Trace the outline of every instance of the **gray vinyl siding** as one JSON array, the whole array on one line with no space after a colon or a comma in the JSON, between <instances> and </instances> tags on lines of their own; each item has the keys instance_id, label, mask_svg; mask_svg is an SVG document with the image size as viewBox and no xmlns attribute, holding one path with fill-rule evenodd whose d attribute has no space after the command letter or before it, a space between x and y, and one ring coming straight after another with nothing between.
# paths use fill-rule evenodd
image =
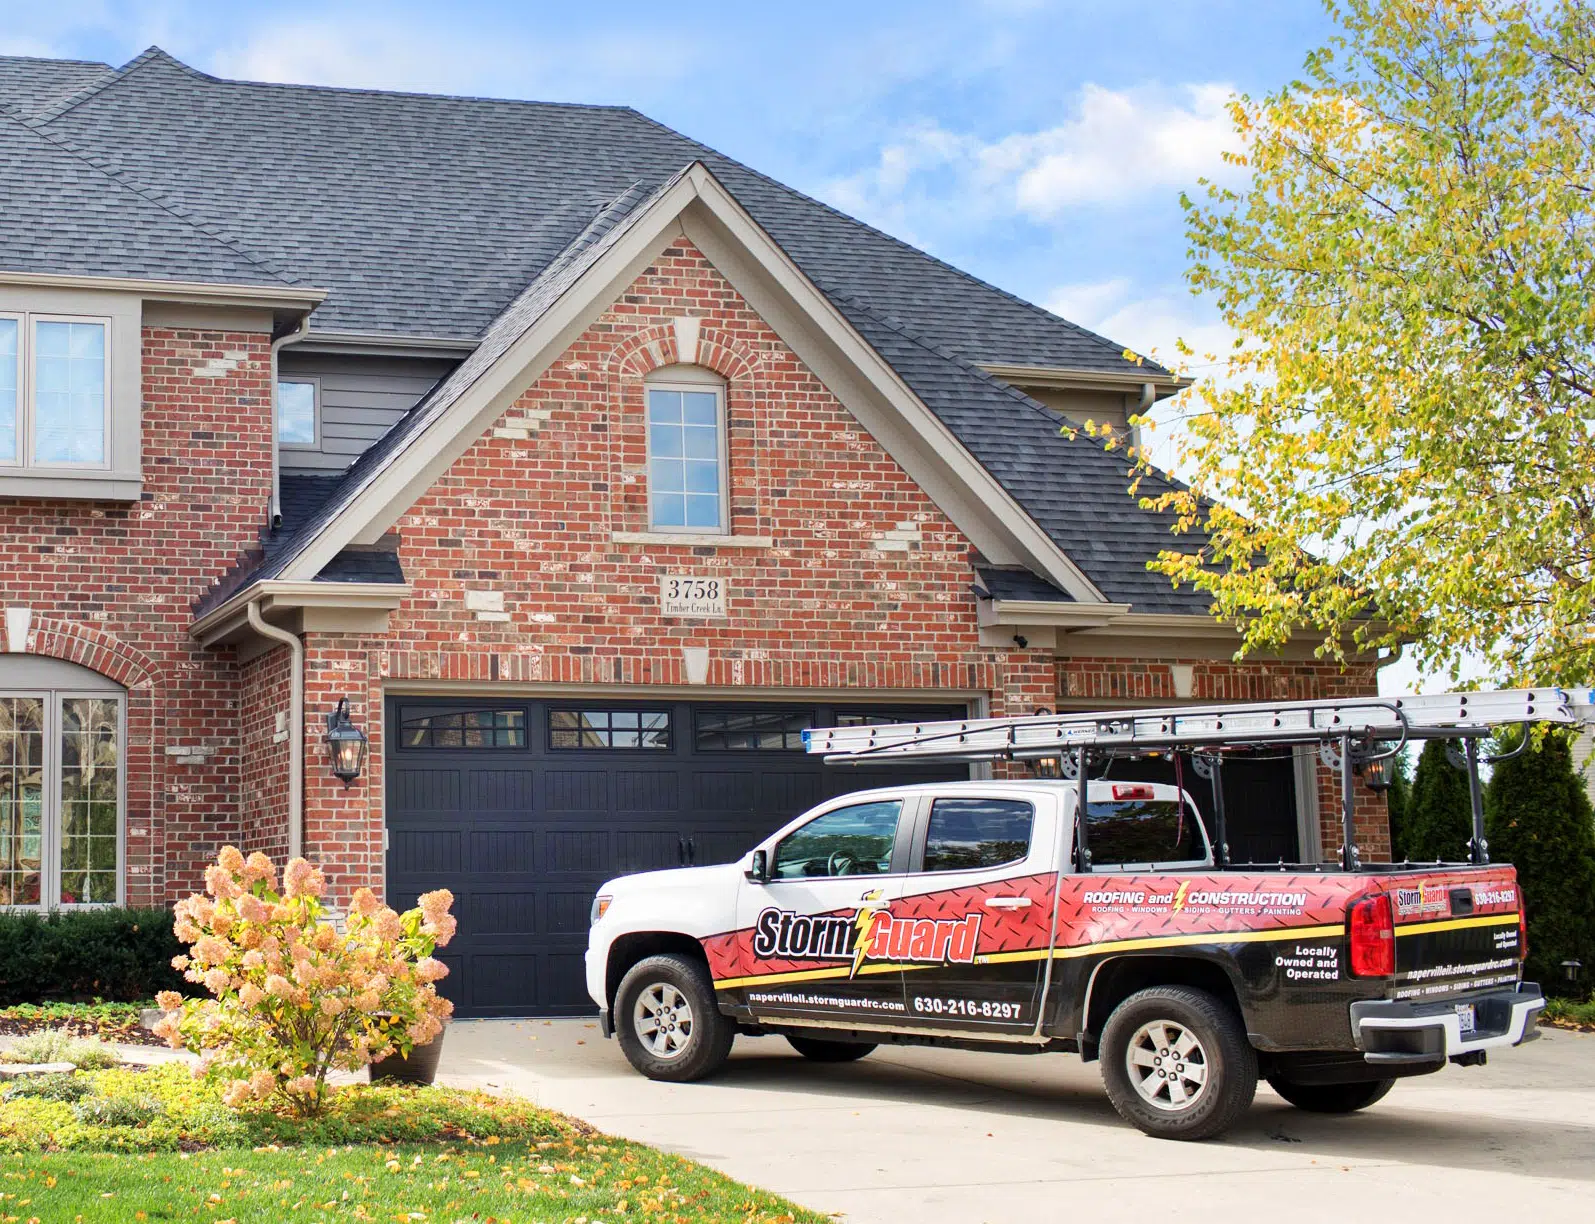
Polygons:
<instances>
[{"instance_id":1,"label":"gray vinyl siding","mask_svg":"<svg viewBox=\"0 0 1595 1224\"><path fill-rule=\"evenodd\" d=\"M297 353L286 347L279 355L279 378L314 377L320 382L320 418L317 448L284 447L279 450L281 470L286 473L329 473L341 471L385 432L457 363L451 361L425 358Z\"/></svg>"}]
</instances>

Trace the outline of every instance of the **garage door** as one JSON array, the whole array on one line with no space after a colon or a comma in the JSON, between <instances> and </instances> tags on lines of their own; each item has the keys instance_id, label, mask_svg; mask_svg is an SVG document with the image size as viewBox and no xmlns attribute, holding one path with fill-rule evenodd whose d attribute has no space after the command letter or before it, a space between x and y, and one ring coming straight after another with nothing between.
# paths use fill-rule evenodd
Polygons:
<instances>
[{"instance_id":1,"label":"garage door","mask_svg":"<svg viewBox=\"0 0 1595 1224\"><path fill-rule=\"evenodd\" d=\"M895 781L939 781L967 777L967 770L952 766L830 767L802 752L801 731L812 726L959 717L963 706L716 705L669 702L442 701L392 698L387 705L387 891L392 902L407 907L420 892L446 886L456 895L459 935L440 955L452 971L443 984L461 1016L587 1013L582 963L590 905L598 885L614 875L660 868L733 861L785 821L826 797Z\"/></svg>"}]
</instances>

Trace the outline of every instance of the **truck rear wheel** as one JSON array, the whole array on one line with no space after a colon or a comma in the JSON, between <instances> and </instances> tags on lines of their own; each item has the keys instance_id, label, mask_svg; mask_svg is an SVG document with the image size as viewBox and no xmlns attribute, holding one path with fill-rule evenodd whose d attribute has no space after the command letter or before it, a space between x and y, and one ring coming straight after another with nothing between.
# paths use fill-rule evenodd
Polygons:
<instances>
[{"instance_id":1,"label":"truck rear wheel","mask_svg":"<svg viewBox=\"0 0 1595 1224\"><path fill-rule=\"evenodd\" d=\"M1195 988L1153 987L1132 994L1118 1005L1105 1024L1100 1044L1102 1072L1108 1095L1119 1115L1153 1137L1184 1140L1201 1140L1220 1134L1234 1124L1252 1104L1258 1077L1257 1060L1238 1018L1213 995Z\"/></svg>"},{"instance_id":2,"label":"truck rear wheel","mask_svg":"<svg viewBox=\"0 0 1595 1224\"><path fill-rule=\"evenodd\" d=\"M1346 1114L1355 1112L1375 1104L1390 1092L1396 1082L1392 1078L1336 1084L1316 1085L1298 1084L1271 1073L1266 1079L1274 1091L1294 1107L1309 1112L1328 1114Z\"/></svg>"},{"instance_id":3,"label":"truck rear wheel","mask_svg":"<svg viewBox=\"0 0 1595 1224\"><path fill-rule=\"evenodd\" d=\"M713 988L704 967L687 956L658 954L640 961L626 973L617 991L614 1011L616 1035L627 1059L635 1069L649 1078L669 1082L690 1082L715 1073L727 1060L735 1035L734 1025L718 1011Z\"/></svg>"},{"instance_id":4,"label":"truck rear wheel","mask_svg":"<svg viewBox=\"0 0 1595 1224\"><path fill-rule=\"evenodd\" d=\"M844 1063L862 1059L878 1047L872 1043L861 1043L827 1040L788 1034L786 1039L795 1051L810 1060L825 1063Z\"/></svg>"}]
</instances>

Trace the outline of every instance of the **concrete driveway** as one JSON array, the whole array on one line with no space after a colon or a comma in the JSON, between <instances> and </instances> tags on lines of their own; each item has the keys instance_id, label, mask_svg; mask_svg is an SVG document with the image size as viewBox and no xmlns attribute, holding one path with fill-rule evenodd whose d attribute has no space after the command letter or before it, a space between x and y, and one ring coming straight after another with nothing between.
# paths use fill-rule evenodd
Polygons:
<instances>
[{"instance_id":1,"label":"concrete driveway","mask_svg":"<svg viewBox=\"0 0 1595 1224\"><path fill-rule=\"evenodd\" d=\"M727 1069L710 1082L682 1087L653 1083L633 1073L616 1046L585 1021L477 1021L451 1025L443 1059L443 1081L513 1091L609 1132L668 1149L856 1224L1019 1224L1031 1221L1255 1221L1332 1222L1394 1214L1401 1218L1542 1220L1595 1202L1595 1036L1552 1030L1536 1043L1494 1058L1488 1068L1454 1069L1399 1084L1385 1101L1359 1116L1326 1119L1294 1111L1263 1085L1248 1120L1223 1140L1188 1145L1148 1139L1116 1118L1102 1090L1097 1069L1065 1055L1015 1056L887 1047L852 1065L822 1066L801 1060L780 1038L739 1039Z\"/></svg>"}]
</instances>

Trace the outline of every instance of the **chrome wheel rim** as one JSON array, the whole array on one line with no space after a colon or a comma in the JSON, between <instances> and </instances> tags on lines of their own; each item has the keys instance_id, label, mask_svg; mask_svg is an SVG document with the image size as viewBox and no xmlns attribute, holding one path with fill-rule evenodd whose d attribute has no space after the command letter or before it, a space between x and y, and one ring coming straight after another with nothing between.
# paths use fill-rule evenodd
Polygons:
<instances>
[{"instance_id":1,"label":"chrome wheel rim","mask_svg":"<svg viewBox=\"0 0 1595 1224\"><path fill-rule=\"evenodd\" d=\"M667 982L657 982L644 988L637 997L633 1010L634 1030L639 1040L651 1055L662 1060L674 1060L684 1054L690 1046L694 1029L694 1018L690 1002L677 987Z\"/></svg>"},{"instance_id":2,"label":"chrome wheel rim","mask_svg":"<svg viewBox=\"0 0 1595 1224\"><path fill-rule=\"evenodd\" d=\"M1209 1065L1202 1043L1189 1028L1173 1020L1154 1020L1140 1027L1131 1038L1125 1054L1126 1069L1137 1092L1144 1101L1161 1111L1176 1113L1191 1109L1205 1096L1209 1081Z\"/></svg>"}]
</instances>

